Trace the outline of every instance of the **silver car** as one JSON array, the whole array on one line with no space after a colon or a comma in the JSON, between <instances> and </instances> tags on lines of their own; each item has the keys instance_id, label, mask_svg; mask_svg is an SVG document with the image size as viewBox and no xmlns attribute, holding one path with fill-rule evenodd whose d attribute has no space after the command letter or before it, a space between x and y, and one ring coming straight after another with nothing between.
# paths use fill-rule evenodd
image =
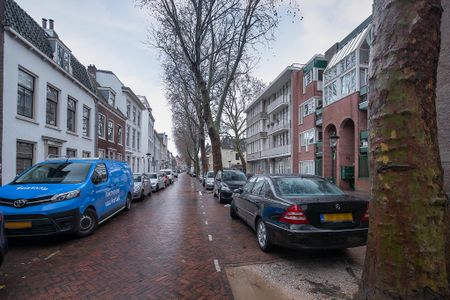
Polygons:
<instances>
[{"instance_id":1,"label":"silver car","mask_svg":"<svg viewBox=\"0 0 450 300\"><path fill-rule=\"evenodd\" d=\"M163 188L165 188L165 185L163 176L160 174L155 173L151 173L147 175L150 178L152 190L155 191L157 191Z\"/></svg>"},{"instance_id":2,"label":"silver car","mask_svg":"<svg viewBox=\"0 0 450 300\"><path fill-rule=\"evenodd\" d=\"M204 181L204 185L206 189L206 190L213 189L214 187L215 178L214 173L213 171L209 171L206 175Z\"/></svg>"},{"instance_id":3,"label":"silver car","mask_svg":"<svg viewBox=\"0 0 450 300\"><path fill-rule=\"evenodd\" d=\"M146 195L147 196L151 196L152 190L151 182L150 179L147 174L135 173L133 176L134 185L133 192L133 199L144 199Z\"/></svg>"}]
</instances>

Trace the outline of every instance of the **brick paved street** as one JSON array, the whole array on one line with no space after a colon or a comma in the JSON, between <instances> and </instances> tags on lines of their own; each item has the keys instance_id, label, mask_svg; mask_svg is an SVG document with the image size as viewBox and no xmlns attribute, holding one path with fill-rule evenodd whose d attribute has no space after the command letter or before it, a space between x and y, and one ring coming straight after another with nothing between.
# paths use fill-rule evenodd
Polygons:
<instances>
[{"instance_id":1,"label":"brick paved street","mask_svg":"<svg viewBox=\"0 0 450 300\"><path fill-rule=\"evenodd\" d=\"M226 267L264 262L287 261L296 261L304 259L319 259L324 256L330 257L346 257L362 259L364 248L342 252L330 252L309 253L280 249L268 255L259 250L254 233L240 221L231 220L227 207L219 204L210 192L204 191L199 182L183 173L176 183L142 202L135 202L130 212L120 214L101 226L94 235L83 239L68 237L41 239L22 239L12 241L6 261L0 270L0 299L7 299L161 299L233 299L231 289L224 271ZM217 267L213 260L217 260Z\"/></svg>"}]
</instances>

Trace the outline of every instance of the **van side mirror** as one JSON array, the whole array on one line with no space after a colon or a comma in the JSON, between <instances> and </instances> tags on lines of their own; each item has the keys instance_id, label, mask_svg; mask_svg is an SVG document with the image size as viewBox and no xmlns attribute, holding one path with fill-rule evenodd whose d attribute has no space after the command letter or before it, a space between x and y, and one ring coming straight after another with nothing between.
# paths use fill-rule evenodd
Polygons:
<instances>
[{"instance_id":1,"label":"van side mirror","mask_svg":"<svg viewBox=\"0 0 450 300\"><path fill-rule=\"evenodd\" d=\"M101 177L98 173L94 172L91 179L94 185L96 185L100 183L101 181Z\"/></svg>"}]
</instances>

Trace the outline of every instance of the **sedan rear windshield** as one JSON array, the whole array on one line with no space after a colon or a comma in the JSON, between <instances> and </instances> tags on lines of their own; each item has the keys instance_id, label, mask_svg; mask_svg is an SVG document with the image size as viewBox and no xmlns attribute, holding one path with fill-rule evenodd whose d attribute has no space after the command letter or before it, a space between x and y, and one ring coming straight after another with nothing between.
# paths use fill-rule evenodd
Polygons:
<instances>
[{"instance_id":1,"label":"sedan rear windshield","mask_svg":"<svg viewBox=\"0 0 450 300\"><path fill-rule=\"evenodd\" d=\"M149 178L153 179L157 179L157 174L149 174L149 176L148 174Z\"/></svg>"},{"instance_id":2,"label":"sedan rear windshield","mask_svg":"<svg viewBox=\"0 0 450 300\"><path fill-rule=\"evenodd\" d=\"M340 195L344 194L339 188L325 180L318 178L312 178L290 177L281 177L277 178L273 178L273 181L277 190L281 196L310 196L333 195Z\"/></svg>"},{"instance_id":3,"label":"sedan rear windshield","mask_svg":"<svg viewBox=\"0 0 450 300\"><path fill-rule=\"evenodd\" d=\"M64 163L50 163L40 164L35 166L27 172L23 174L16 179L11 183L15 184L43 184L62 183L66 184L81 183L85 181L92 165L88 163L80 163L66 162Z\"/></svg>"},{"instance_id":4,"label":"sedan rear windshield","mask_svg":"<svg viewBox=\"0 0 450 300\"><path fill-rule=\"evenodd\" d=\"M240 172L230 171L224 171L222 177L224 181L246 181L247 179L244 173Z\"/></svg>"}]
</instances>

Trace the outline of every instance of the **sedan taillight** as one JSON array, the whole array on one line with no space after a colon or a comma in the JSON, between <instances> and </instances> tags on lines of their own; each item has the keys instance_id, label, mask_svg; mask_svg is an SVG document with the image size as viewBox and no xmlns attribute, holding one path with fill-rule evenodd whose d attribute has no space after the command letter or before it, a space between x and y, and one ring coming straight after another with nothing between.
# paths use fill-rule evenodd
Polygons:
<instances>
[{"instance_id":1,"label":"sedan taillight","mask_svg":"<svg viewBox=\"0 0 450 300\"><path fill-rule=\"evenodd\" d=\"M369 221L369 205L367 205L367 207L363 216L361 219L361 222L366 223L370 222Z\"/></svg>"},{"instance_id":2,"label":"sedan taillight","mask_svg":"<svg viewBox=\"0 0 450 300\"><path fill-rule=\"evenodd\" d=\"M292 224L309 224L309 222L304 213L302 209L296 205L291 205L286 211L280 219L280 221L285 223Z\"/></svg>"}]
</instances>

